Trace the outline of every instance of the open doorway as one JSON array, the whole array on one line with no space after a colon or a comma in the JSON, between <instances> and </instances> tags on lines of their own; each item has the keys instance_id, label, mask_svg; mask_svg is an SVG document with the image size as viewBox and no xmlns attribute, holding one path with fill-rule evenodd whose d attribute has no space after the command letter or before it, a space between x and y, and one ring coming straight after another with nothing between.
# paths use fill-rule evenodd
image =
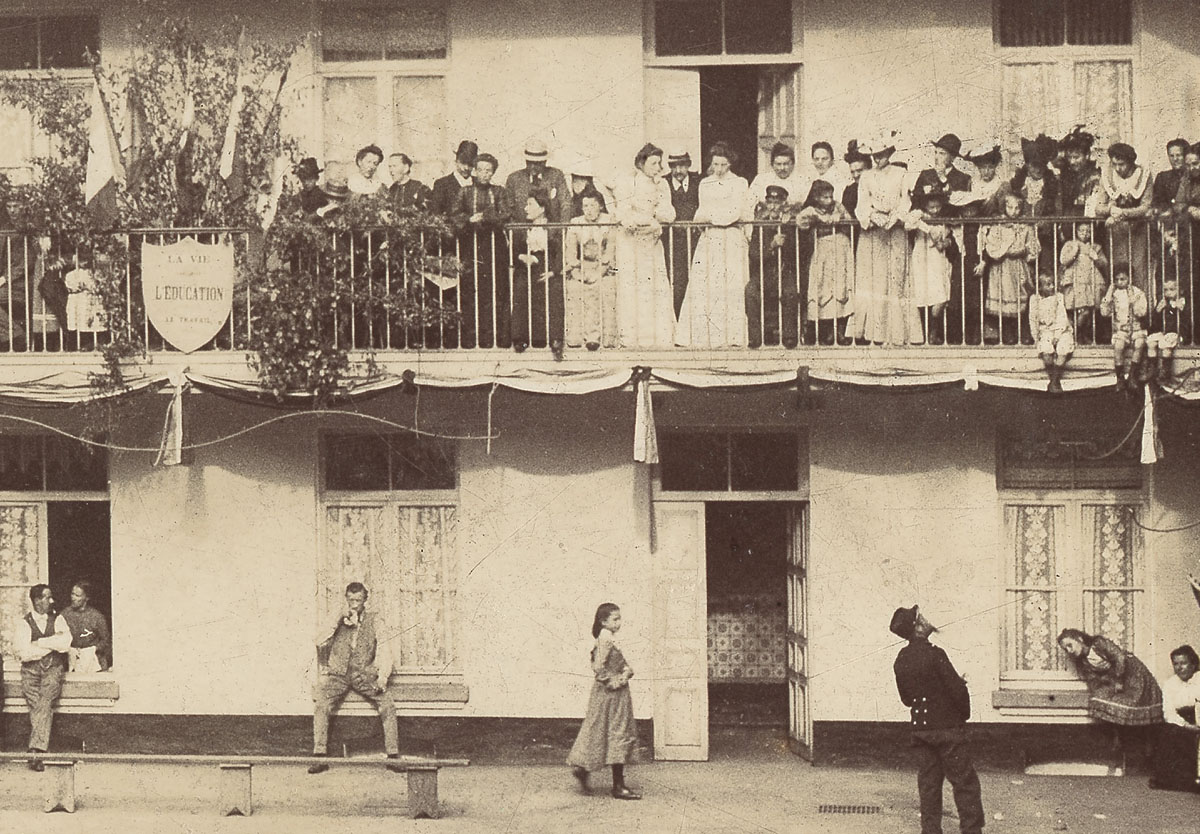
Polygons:
<instances>
[{"instance_id":1,"label":"open doorway","mask_svg":"<svg viewBox=\"0 0 1200 834\"><path fill-rule=\"evenodd\" d=\"M61 611L70 605L72 584L81 580L88 580L92 588L90 604L101 613L112 628L110 505L107 501L49 501L47 505L48 582L51 586L57 608Z\"/></svg>"},{"instance_id":2,"label":"open doorway","mask_svg":"<svg viewBox=\"0 0 1200 834\"><path fill-rule=\"evenodd\" d=\"M705 530L707 586L709 726L787 727L789 718L787 642L788 624L788 556L793 534L791 505L783 502L707 502Z\"/></svg>"},{"instance_id":3,"label":"open doorway","mask_svg":"<svg viewBox=\"0 0 1200 834\"><path fill-rule=\"evenodd\" d=\"M723 141L736 156L731 170L750 181L758 172L758 98L762 71L758 66L735 66L706 66L700 69L700 101L702 165L707 165L708 150L714 142Z\"/></svg>"}]
</instances>

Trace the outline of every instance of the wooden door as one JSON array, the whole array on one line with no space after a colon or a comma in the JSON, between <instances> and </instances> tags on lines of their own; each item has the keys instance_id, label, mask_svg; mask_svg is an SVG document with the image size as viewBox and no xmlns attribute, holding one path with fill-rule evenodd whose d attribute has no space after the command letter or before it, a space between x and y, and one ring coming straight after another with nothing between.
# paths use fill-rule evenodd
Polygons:
<instances>
[{"instance_id":1,"label":"wooden door","mask_svg":"<svg viewBox=\"0 0 1200 834\"><path fill-rule=\"evenodd\" d=\"M801 68L797 66L771 66L762 68L759 80L758 109L758 125L759 171L770 170L770 153L773 146L779 141L797 150L797 155L803 157L798 146L800 135L801 94ZM806 195L801 195L798 199L803 202Z\"/></svg>"},{"instance_id":2,"label":"wooden door","mask_svg":"<svg viewBox=\"0 0 1200 834\"><path fill-rule=\"evenodd\" d=\"M706 584L705 509L704 502L655 502L657 547L653 557L653 629L656 666L653 685L654 755L659 760L705 761L708 757L707 592Z\"/></svg>"},{"instance_id":3,"label":"wooden door","mask_svg":"<svg viewBox=\"0 0 1200 834\"><path fill-rule=\"evenodd\" d=\"M787 674L789 698L789 748L798 755L811 761L813 756L812 719L810 704L809 667L810 669L807 582L807 504L797 504L791 511L791 523L792 535L788 553L787 581L788 613L787 636Z\"/></svg>"}]
</instances>

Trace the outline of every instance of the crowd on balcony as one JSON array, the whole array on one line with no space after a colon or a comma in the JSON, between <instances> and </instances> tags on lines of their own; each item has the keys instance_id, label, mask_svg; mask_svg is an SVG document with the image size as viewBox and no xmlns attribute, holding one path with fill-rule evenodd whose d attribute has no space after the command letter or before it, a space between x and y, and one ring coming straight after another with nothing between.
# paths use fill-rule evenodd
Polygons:
<instances>
[{"instance_id":1,"label":"crowd on balcony","mask_svg":"<svg viewBox=\"0 0 1200 834\"><path fill-rule=\"evenodd\" d=\"M629 173L602 184L584 164L565 172L549 165L547 146L536 139L525 148L525 165L496 184L499 161L467 140L458 145L453 170L429 186L411 178L412 159L367 145L350 164L331 162L323 171L311 157L297 166L299 209L319 219L366 195L382 198L393 211L424 210L445 218L454 233L437 244L454 252L463 264L457 282L435 288L441 301L461 311L461 324L446 346L548 347L559 357L565 347L726 347L816 344L1034 344L1037 326L1028 313L1042 273L1061 296L1077 342L1109 344L1127 316L1112 307L1113 276L1124 271L1147 302L1133 311L1134 332L1174 326L1174 341L1190 342L1191 315L1178 315L1193 295L1198 247L1192 247L1192 231L1200 221L1200 146L1178 138L1167 144L1168 167L1153 176L1134 148L1118 141L1099 152L1093 136L1079 126L1059 140L1043 135L1023 140L1020 156L1001 177L1003 154L997 142L967 149L954 133L932 141L933 165L918 172L897 161L894 132L849 142L840 167L830 142L812 144L811 167L797 165L795 149L780 142L770 151L770 167L749 182L732 172L737 159L722 142L707 149L701 176L687 150L644 146Z\"/></svg>"}]
</instances>

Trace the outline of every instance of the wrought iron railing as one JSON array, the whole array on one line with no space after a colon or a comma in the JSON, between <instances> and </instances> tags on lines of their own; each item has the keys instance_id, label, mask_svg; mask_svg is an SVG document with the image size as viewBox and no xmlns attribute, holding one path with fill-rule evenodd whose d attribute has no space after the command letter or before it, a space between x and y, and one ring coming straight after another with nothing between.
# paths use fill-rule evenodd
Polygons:
<instances>
[{"instance_id":1,"label":"wrought iron railing","mask_svg":"<svg viewBox=\"0 0 1200 834\"><path fill-rule=\"evenodd\" d=\"M611 223L520 225L421 236L400 245L396 230L329 231L336 258L305 265L298 260L275 267L314 272L347 289L318 322L333 343L350 349L480 351L745 350L874 346L935 350L946 347L1033 344L1027 304L1039 274L1061 293L1079 345L1111 343L1113 326L1107 298L1118 266L1146 299L1146 311L1134 328L1175 330L1182 346L1195 344L1200 222L1169 219L1110 224L1080 218L944 219L911 217L889 229L863 230L858 224L757 221L721 227L690 223L632 229ZM223 243L233 250L228 308L198 351L248 350L254 337L257 305L272 303L257 283L263 256L261 236L233 228L122 231L112 239L124 255L115 260L46 238L0 233L0 354L92 352L114 337L103 311L117 292L122 315L117 326L139 335L148 352L177 350L176 338L146 293L159 277L147 271L145 252L190 238L201 244ZM176 315L186 317L188 298L176 298ZM107 303L95 277L107 274Z\"/></svg>"}]
</instances>

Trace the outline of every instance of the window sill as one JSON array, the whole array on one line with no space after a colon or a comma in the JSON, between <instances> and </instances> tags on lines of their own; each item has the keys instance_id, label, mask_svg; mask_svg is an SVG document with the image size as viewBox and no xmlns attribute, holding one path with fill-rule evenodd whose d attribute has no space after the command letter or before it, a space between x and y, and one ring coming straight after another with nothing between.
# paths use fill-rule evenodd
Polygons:
<instances>
[{"instance_id":1,"label":"window sill","mask_svg":"<svg viewBox=\"0 0 1200 834\"><path fill-rule=\"evenodd\" d=\"M1000 689L992 692L992 707L1001 710L1086 710L1088 703L1088 691L1078 689Z\"/></svg>"},{"instance_id":2,"label":"window sill","mask_svg":"<svg viewBox=\"0 0 1200 834\"><path fill-rule=\"evenodd\" d=\"M469 689L460 678L441 679L419 678L397 675L393 675L390 680L388 689L396 708L438 709L460 709L469 701ZM345 714L374 714L375 710L365 699L356 693L350 692L342 703L341 712Z\"/></svg>"},{"instance_id":3,"label":"window sill","mask_svg":"<svg viewBox=\"0 0 1200 834\"><path fill-rule=\"evenodd\" d=\"M117 676L112 673L97 673L91 674L67 673L64 680L63 690L58 702L58 708L72 711L77 707L82 711L111 706L119 699L119 682ZM28 712L22 691L20 672L5 672L3 680L4 712Z\"/></svg>"}]
</instances>

